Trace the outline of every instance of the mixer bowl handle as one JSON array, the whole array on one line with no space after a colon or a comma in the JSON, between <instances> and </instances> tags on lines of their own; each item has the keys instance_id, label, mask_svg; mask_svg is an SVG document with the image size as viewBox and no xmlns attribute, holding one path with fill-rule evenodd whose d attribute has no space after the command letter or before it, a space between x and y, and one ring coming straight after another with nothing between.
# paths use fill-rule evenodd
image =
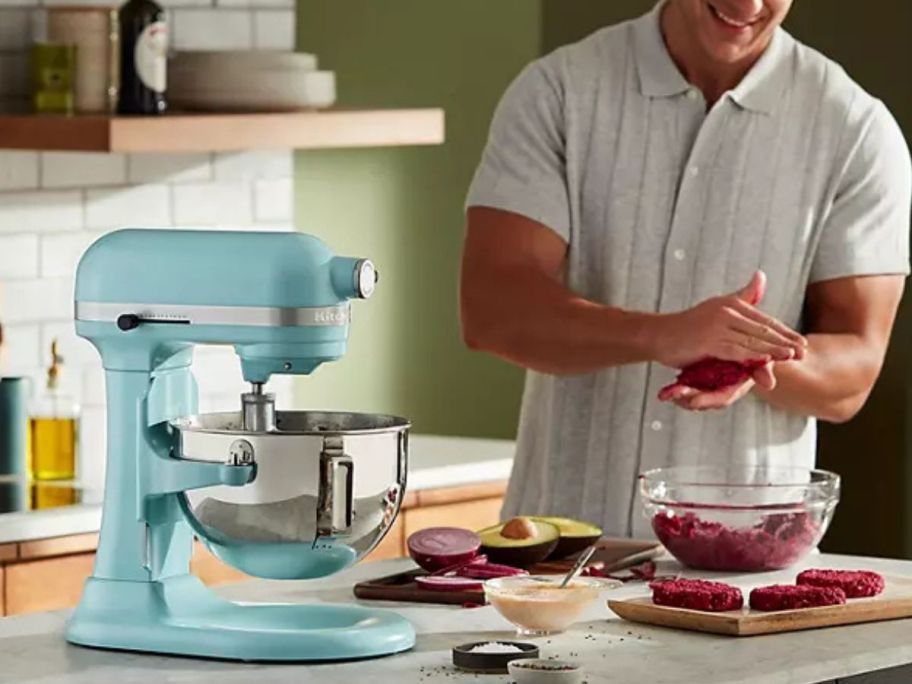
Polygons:
<instances>
[{"instance_id":1,"label":"mixer bowl handle","mask_svg":"<svg viewBox=\"0 0 912 684\"><path fill-rule=\"evenodd\" d=\"M324 438L320 458L320 477L317 513L317 538L333 536L339 534L348 534L351 530L353 519L353 502L354 466L352 458L344 453L344 442L342 436L328 436Z\"/></svg>"}]
</instances>

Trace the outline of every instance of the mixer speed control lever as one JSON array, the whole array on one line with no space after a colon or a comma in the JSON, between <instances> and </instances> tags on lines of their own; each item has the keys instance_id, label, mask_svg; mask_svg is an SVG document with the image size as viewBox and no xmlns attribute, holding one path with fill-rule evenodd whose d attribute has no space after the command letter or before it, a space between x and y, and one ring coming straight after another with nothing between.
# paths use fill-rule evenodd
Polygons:
<instances>
[{"instance_id":1,"label":"mixer speed control lever","mask_svg":"<svg viewBox=\"0 0 912 684\"><path fill-rule=\"evenodd\" d=\"M118 315L116 321L116 325L121 331L126 332L136 329L142 324L190 324L189 320L182 318L173 317L165 318L144 318L139 315L132 313Z\"/></svg>"}]
</instances>

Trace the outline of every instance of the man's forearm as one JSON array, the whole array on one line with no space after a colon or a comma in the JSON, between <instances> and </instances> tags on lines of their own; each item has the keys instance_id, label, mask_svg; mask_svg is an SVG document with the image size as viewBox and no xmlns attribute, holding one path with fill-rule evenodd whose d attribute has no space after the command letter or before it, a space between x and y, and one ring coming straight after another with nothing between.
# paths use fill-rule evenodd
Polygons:
<instances>
[{"instance_id":1,"label":"man's forearm","mask_svg":"<svg viewBox=\"0 0 912 684\"><path fill-rule=\"evenodd\" d=\"M571 292L558 282L531 269L516 268L512 273L499 274L498 282L476 283L472 290L463 293L463 326L465 340L470 347L495 354L513 363L541 372L561 375L591 372L610 367L653 360L656 314L630 312L589 301ZM508 295L520 281L519 294ZM483 305L472 301L472 297L484 297Z\"/></svg>"},{"instance_id":2,"label":"man's forearm","mask_svg":"<svg viewBox=\"0 0 912 684\"><path fill-rule=\"evenodd\" d=\"M805 359L799 363L784 362L776 366L777 387L771 391L755 388L755 392L777 408L838 423L851 419L863 406L880 371L882 358L878 348L857 334L809 334L809 345Z\"/></svg>"}]
</instances>

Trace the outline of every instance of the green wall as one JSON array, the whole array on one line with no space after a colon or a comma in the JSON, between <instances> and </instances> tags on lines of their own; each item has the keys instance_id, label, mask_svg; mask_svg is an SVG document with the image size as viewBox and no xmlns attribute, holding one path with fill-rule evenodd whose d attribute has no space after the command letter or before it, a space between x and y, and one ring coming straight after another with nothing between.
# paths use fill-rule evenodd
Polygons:
<instances>
[{"instance_id":1,"label":"green wall","mask_svg":"<svg viewBox=\"0 0 912 684\"><path fill-rule=\"evenodd\" d=\"M464 231L463 200L484 143L493 109L510 80L539 53L540 4L524 0L300 0L298 10L298 49L317 53L324 67L337 71L341 106L440 106L447 111L447 143L441 147L298 153L296 165L296 212L299 228L323 237L336 251L373 258L381 271L380 287L372 301L355 304L350 353L342 360L299 382L299 402L305 406L393 412L409 416L419 432L510 437L514 436L523 374L498 360L464 350L458 328L457 290L459 258Z\"/></svg>"}]
</instances>

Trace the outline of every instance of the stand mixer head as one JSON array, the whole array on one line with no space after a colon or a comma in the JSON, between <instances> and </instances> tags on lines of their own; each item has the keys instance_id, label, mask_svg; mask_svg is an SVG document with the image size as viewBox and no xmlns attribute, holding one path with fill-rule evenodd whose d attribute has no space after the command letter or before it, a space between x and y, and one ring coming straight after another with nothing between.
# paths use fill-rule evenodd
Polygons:
<instances>
[{"instance_id":1,"label":"stand mixer head","mask_svg":"<svg viewBox=\"0 0 912 684\"><path fill-rule=\"evenodd\" d=\"M76 281L76 329L99 349L106 372L108 411L108 462L103 520L95 569L66 633L69 641L91 646L253 660L294 660L362 658L405 650L415 643L412 626L395 614L349 606L244 606L219 600L189 573L189 557L194 533L221 560L251 575L277 579L306 579L329 575L348 567L375 547L395 520L405 491L409 423L394 416L344 413L276 411L274 397L263 390L272 374L307 374L345 353L350 322L350 299L370 297L378 276L368 260L336 256L316 237L299 234L128 229L103 236L82 256ZM200 344L233 345L251 390L239 397L238 412L197 415L197 384L190 370L193 346Z\"/></svg>"}]
</instances>

